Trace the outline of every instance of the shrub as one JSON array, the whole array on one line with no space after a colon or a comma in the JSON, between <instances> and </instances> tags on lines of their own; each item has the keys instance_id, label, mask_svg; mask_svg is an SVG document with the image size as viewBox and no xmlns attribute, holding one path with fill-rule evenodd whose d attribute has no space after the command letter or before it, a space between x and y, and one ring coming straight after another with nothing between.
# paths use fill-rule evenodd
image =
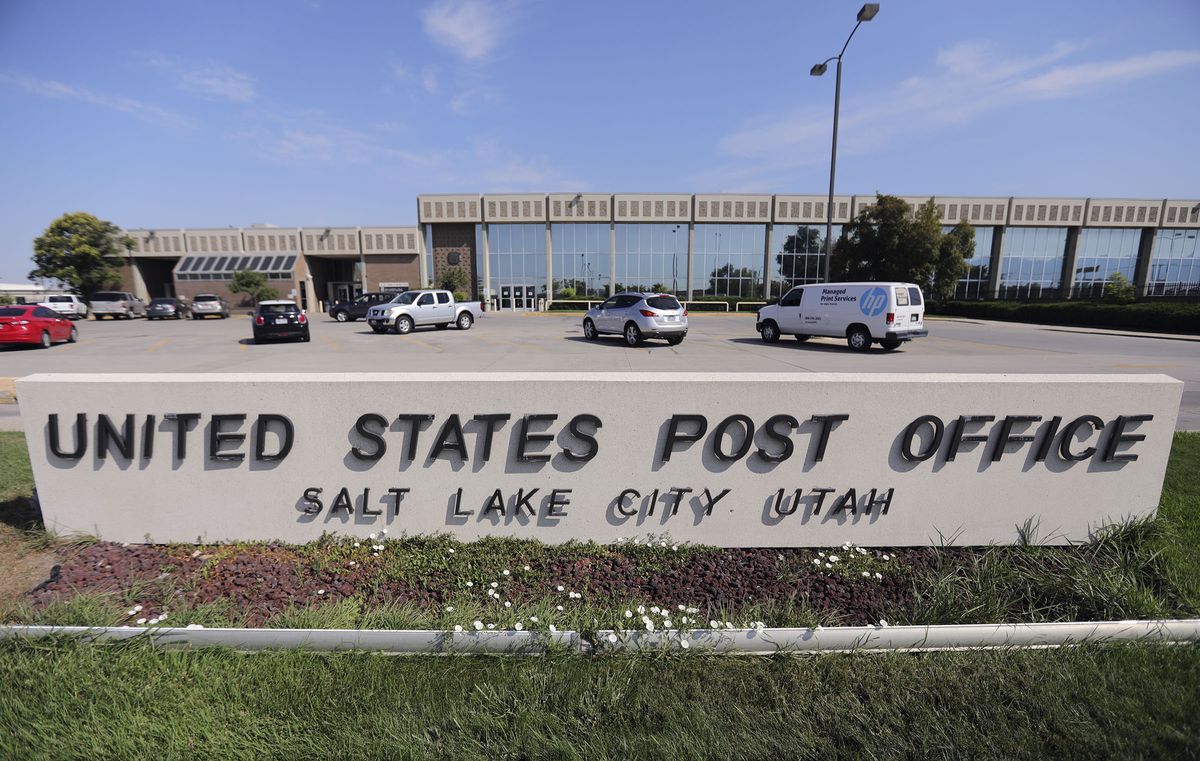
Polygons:
<instances>
[{"instance_id":1,"label":"shrub","mask_svg":"<svg viewBox=\"0 0 1200 761\"><path fill-rule=\"evenodd\" d=\"M576 289L572 288L563 288L558 293L556 298L566 300L576 299Z\"/></svg>"},{"instance_id":2,"label":"shrub","mask_svg":"<svg viewBox=\"0 0 1200 761\"><path fill-rule=\"evenodd\" d=\"M15 298L10 295L0 294L0 305L10 305L15 304Z\"/></svg>"},{"instance_id":3,"label":"shrub","mask_svg":"<svg viewBox=\"0 0 1200 761\"><path fill-rule=\"evenodd\" d=\"M469 287L469 279L463 270L458 267L452 267L445 270L442 274L440 280L440 288L454 292L465 292Z\"/></svg>"},{"instance_id":4,"label":"shrub","mask_svg":"<svg viewBox=\"0 0 1200 761\"><path fill-rule=\"evenodd\" d=\"M1103 296L1103 300L1108 303L1119 304L1132 304L1136 299L1136 291L1134 286L1125 276L1118 272L1111 275L1106 285Z\"/></svg>"},{"instance_id":5,"label":"shrub","mask_svg":"<svg viewBox=\"0 0 1200 761\"><path fill-rule=\"evenodd\" d=\"M931 307L931 314L1024 322L1200 334L1200 303L1186 302L1144 301L1132 304L1115 304L1084 301L1027 303L1008 301L991 301L967 302L957 301Z\"/></svg>"},{"instance_id":6,"label":"shrub","mask_svg":"<svg viewBox=\"0 0 1200 761\"><path fill-rule=\"evenodd\" d=\"M453 292L454 301L459 302L466 302L470 300L469 293L468 295L465 291L457 290Z\"/></svg>"}]
</instances>

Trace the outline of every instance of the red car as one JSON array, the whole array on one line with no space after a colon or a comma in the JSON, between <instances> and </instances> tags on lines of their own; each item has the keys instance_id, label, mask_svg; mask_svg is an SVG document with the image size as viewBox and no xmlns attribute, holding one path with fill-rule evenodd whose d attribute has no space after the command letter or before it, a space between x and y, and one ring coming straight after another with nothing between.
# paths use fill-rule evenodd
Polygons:
<instances>
[{"instance_id":1,"label":"red car","mask_svg":"<svg viewBox=\"0 0 1200 761\"><path fill-rule=\"evenodd\" d=\"M13 344L17 343L38 344L43 348L49 348L54 342L61 341L76 342L79 333L73 323L49 308L33 305L16 305L14 306L0 306L0 344Z\"/></svg>"}]
</instances>

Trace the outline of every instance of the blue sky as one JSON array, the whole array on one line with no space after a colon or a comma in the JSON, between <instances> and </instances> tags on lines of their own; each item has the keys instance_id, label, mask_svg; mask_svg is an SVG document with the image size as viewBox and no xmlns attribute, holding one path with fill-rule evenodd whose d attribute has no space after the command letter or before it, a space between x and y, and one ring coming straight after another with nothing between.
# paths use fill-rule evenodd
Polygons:
<instances>
[{"instance_id":1,"label":"blue sky","mask_svg":"<svg viewBox=\"0 0 1200 761\"><path fill-rule=\"evenodd\" d=\"M31 240L63 211L85 210L126 227L413 224L418 192L534 191L824 192L827 187L834 72L813 79L808 68L840 50L861 2L691 2L506 0L171 2L2 0L0 12L0 281L22 282L30 268ZM841 193L1200 197L1200 3L1190 0L1115 2L885 0L876 19L861 26L845 58L838 177Z\"/></svg>"}]
</instances>

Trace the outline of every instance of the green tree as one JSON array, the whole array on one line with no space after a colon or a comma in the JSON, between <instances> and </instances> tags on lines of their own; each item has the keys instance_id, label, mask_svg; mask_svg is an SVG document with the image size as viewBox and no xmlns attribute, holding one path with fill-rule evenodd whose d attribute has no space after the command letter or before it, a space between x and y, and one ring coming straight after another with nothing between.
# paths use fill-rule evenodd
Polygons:
<instances>
[{"instance_id":1,"label":"green tree","mask_svg":"<svg viewBox=\"0 0 1200 761\"><path fill-rule=\"evenodd\" d=\"M270 287L265 276L261 273L248 269L244 269L234 272L229 288L230 292L236 294L243 294L247 296L256 304L261 301L276 298L278 295L274 288Z\"/></svg>"},{"instance_id":2,"label":"green tree","mask_svg":"<svg viewBox=\"0 0 1200 761\"><path fill-rule=\"evenodd\" d=\"M756 270L749 268L738 268L729 263L712 270L709 277L710 285L707 294L717 296L731 296L743 298L753 298L758 296L761 286L761 274Z\"/></svg>"},{"instance_id":3,"label":"green tree","mask_svg":"<svg viewBox=\"0 0 1200 761\"><path fill-rule=\"evenodd\" d=\"M949 232L941 235L935 267L934 280L930 289L926 291L927 297L936 302L947 302L953 297L956 285L959 279L966 275L969 268L968 261L974 256L975 244L975 231L968 221L962 219Z\"/></svg>"},{"instance_id":4,"label":"green tree","mask_svg":"<svg viewBox=\"0 0 1200 761\"><path fill-rule=\"evenodd\" d=\"M13 296L5 294L0 294L0 306L6 305L10 305L15 304L15 299Z\"/></svg>"},{"instance_id":5,"label":"green tree","mask_svg":"<svg viewBox=\"0 0 1200 761\"><path fill-rule=\"evenodd\" d=\"M1104 289L1103 300L1110 303L1119 304L1130 304L1136 300L1136 287L1124 275L1115 271L1109 278Z\"/></svg>"},{"instance_id":6,"label":"green tree","mask_svg":"<svg viewBox=\"0 0 1200 761\"><path fill-rule=\"evenodd\" d=\"M94 292L114 287L120 283L120 264L115 238L119 230L115 225L82 211L60 215L33 243L35 268L29 275L30 279L56 279L64 283L85 300L89 300Z\"/></svg>"},{"instance_id":7,"label":"green tree","mask_svg":"<svg viewBox=\"0 0 1200 761\"><path fill-rule=\"evenodd\" d=\"M460 267L450 267L443 272L439 282L440 288L454 292L466 292L469 287L469 280L465 272Z\"/></svg>"},{"instance_id":8,"label":"green tree","mask_svg":"<svg viewBox=\"0 0 1200 761\"><path fill-rule=\"evenodd\" d=\"M898 281L917 283L927 292L932 289L939 259L942 234L940 220L931 199L913 211L910 205L898 197L876 193L876 203L863 210L858 217L844 227L843 234L835 246L831 263L831 275L834 280Z\"/></svg>"}]
</instances>

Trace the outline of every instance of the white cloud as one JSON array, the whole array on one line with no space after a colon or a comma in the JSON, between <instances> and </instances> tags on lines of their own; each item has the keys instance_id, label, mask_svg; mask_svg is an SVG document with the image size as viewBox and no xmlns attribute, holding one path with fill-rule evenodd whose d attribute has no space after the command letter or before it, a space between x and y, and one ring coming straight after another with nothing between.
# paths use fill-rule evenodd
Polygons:
<instances>
[{"instance_id":1,"label":"white cloud","mask_svg":"<svg viewBox=\"0 0 1200 761\"><path fill-rule=\"evenodd\" d=\"M197 63L156 54L145 56L146 62L152 67L165 73L173 79L179 88L213 100L221 100L238 103L249 103L256 99L258 94L254 78L247 74L225 64L214 62Z\"/></svg>"},{"instance_id":2,"label":"white cloud","mask_svg":"<svg viewBox=\"0 0 1200 761\"><path fill-rule=\"evenodd\" d=\"M35 95L53 99L77 101L131 115L145 122L178 129L194 128L195 124L185 117L149 103L131 98L105 93L66 83L29 76L9 73L0 73L0 81Z\"/></svg>"},{"instance_id":3,"label":"white cloud","mask_svg":"<svg viewBox=\"0 0 1200 761\"><path fill-rule=\"evenodd\" d=\"M1105 85L1114 86L1200 63L1200 51L1160 51L1130 57L1072 65L1058 63L1083 49L1079 43L1058 43L1039 56L1005 56L987 42L964 42L938 53L931 73L908 77L883 90L844 98L839 127L839 155L867 154L928 132L967 123L991 111L1030 101L1083 96ZM825 166L828 162L832 111L828 89L822 88L819 103L787 112L761 115L718 141L718 152L737 159L737 163L710 171L694 178L729 191L759 189L792 179L796 168Z\"/></svg>"},{"instance_id":4,"label":"white cloud","mask_svg":"<svg viewBox=\"0 0 1200 761\"><path fill-rule=\"evenodd\" d=\"M428 94L437 94L440 89L440 81L438 69L432 66L424 66L417 72L407 65L399 62L392 62L392 77L406 86L417 85Z\"/></svg>"},{"instance_id":5,"label":"white cloud","mask_svg":"<svg viewBox=\"0 0 1200 761\"><path fill-rule=\"evenodd\" d=\"M440 88L439 84L438 75L436 69L427 66L422 68L420 78L422 88L427 92L433 94L438 92Z\"/></svg>"},{"instance_id":6,"label":"white cloud","mask_svg":"<svg viewBox=\"0 0 1200 761\"><path fill-rule=\"evenodd\" d=\"M467 61L479 60L488 56L500 43L507 34L510 27L509 18L512 9L510 5L502 6L482 0L439 0L423 12L423 24L426 34L436 42L448 48Z\"/></svg>"}]
</instances>

